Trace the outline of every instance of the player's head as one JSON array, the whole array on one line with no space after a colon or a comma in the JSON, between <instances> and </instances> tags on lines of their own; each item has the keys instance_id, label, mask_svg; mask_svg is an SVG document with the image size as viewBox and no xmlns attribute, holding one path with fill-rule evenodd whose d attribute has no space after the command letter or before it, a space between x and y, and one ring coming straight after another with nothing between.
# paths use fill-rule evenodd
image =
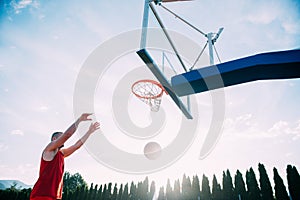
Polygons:
<instances>
[{"instance_id":1,"label":"player's head","mask_svg":"<svg viewBox=\"0 0 300 200\"><path fill-rule=\"evenodd\" d=\"M59 136L60 138L60 135L64 134L61 132L54 132L51 137L51 141L56 140Z\"/></svg>"},{"instance_id":2,"label":"player's head","mask_svg":"<svg viewBox=\"0 0 300 200\"><path fill-rule=\"evenodd\" d=\"M53 141L60 137L63 133L64 132L54 132L51 137L51 141ZM63 145L59 148L61 148L65 145Z\"/></svg>"}]
</instances>

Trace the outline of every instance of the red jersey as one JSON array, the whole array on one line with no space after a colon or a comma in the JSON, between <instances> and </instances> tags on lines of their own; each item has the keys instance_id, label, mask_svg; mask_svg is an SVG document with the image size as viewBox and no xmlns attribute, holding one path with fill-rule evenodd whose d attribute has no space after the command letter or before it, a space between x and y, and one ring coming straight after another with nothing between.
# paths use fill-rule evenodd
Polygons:
<instances>
[{"instance_id":1,"label":"red jersey","mask_svg":"<svg viewBox=\"0 0 300 200\"><path fill-rule=\"evenodd\" d=\"M30 196L30 200L52 200L61 199L62 197L63 176L64 170L64 156L62 152L58 151L53 160L49 161L45 161L42 156L41 161L40 168L39 177L33 188Z\"/></svg>"}]
</instances>

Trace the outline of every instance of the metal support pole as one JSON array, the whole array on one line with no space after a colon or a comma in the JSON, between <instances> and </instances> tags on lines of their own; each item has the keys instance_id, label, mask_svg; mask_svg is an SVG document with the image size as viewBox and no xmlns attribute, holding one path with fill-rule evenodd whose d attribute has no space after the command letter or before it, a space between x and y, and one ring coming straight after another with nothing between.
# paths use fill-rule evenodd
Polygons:
<instances>
[{"instance_id":1,"label":"metal support pole","mask_svg":"<svg viewBox=\"0 0 300 200\"><path fill-rule=\"evenodd\" d=\"M159 16L158 15L158 14L152 4L151 2L149 5L154 15L163 31L170 44L174 51L185 72L187 72L187 70L177 50L168 33Z\"/></svg>"},{"instance_id":2,"label":"metal support pole","mask_svg":"<svg viewBox=\"0 0 300 200\"><path fill-rule=\"evenodd\" d=\"M191 112L190 99L190 95L188 95L187 98L187 108L189 112Z\"/></svg>"},{"instance_id":3,"label":"metal support pole","mask_svg":"<svg viewBox=\"0 0 300 200\"><path fill-rule=\"evenodd\" d=\"M149 15L149 0L145 0L144 9L143 19L142 26L142 33L141 37L140 48L143 49L146 47L147 37L148 23L149 19L148 21Z\"/></svg>"},{"instance_id":4,"label":"metal support pole","mask_svg":"<svg viewBox=\"0 0 300 200\"><path fill-rule=\"evenodd\" d=\"M213 41L212 35L213 37L213 33L209 33L207 34L209 49L210 64L210 65L214 65L214 57L213 53L214 55L213 48L213 43L212 39Z\"/></svg>"},{"instance_id":5,"label":"metal support pole","mask_svg":"<svg viewBox=\"0 0 300 200\"><path fill-rule=\"evenodd\" d=\"M169 12L177 18L184 22L185 23L189 26L203 35L206 36L206 34L202 31L190 23L184 19L182 18L178 15L164 6L160 4L160 6Z\"/></svg>"}]
</instances>

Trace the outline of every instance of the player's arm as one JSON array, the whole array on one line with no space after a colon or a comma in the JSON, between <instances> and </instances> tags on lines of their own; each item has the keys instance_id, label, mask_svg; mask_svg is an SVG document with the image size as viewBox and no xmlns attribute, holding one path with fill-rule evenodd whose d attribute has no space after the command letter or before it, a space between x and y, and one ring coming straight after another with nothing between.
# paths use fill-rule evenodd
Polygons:
<instances>
[{"instance_id":1,"label":"player's arm","mask_svg":"<svg viewBox=\"0 0 300 200\"><path fill-rule=\"evenodd\" d=\"M93 133L100 128L100 123L96 122L91 124L88 131L83 135L81 139L80 139L73 145L67 148L61 150L61 151L64 155L64 157L67 157L73 153L81 147L86 141L92 133Z\"/></svg>"},{"instance_id":2,"label":"player's arm","mask_svg":"<svg viewBox=\"0 0 300 200\"><path fill-rule=\"evenodd\" d=\"M53 151L58 148L62 146L75 132L77 128L80 123L81 122L86 121L90 121L91 119L87 118L92 114L90 113L84 113L63 133L60 137L55 140L51 141L47 147L46 147L44 151Z\"/></svg>"}]
</instances>

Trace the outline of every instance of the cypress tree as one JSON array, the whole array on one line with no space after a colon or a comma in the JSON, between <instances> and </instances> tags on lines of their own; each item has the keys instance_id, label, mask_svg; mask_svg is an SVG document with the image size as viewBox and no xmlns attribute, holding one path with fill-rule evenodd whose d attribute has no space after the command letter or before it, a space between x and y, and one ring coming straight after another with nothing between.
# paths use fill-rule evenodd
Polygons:
<instances>
[{"instance_id":1,"label":"cypress tree","mask_svg":"<svg viewBox=\"0 0 300 200\"><path fill-rule=\"evenodd\" d=\"M210 189L209 182L208 178L203 174L202 181L202 185L201 196L201 200L210 200L211 198L211 193Z\"/></svg>"},{"instance_id":2,"label":"cypress tree","mask_svg":"<svg viewBox=\"0 0 300 200\"><path fill-rule=\"evenodd\" d=\"M153 180L151 183L149 195L149 200L152 200L155 193L155 183Z\"/></svg>"},{"instance_id":3,"label":"cypress tree","mask_svg":"<svg viewBox=\"0 0 300 200\"><path fill-rule=\"evenodd\" d=\"M119 190L117 197L117 200L122 200L123 190L123 184L121 184Z\"/></svg>"},{"instance_id":4,"label":"cypress tree","mask_svg":"<svg viewBox=\"0 0 300 200\"><path fill-rule=\"evenodd\" d=\"M142 182L138 182L136 193L137 197L137 199L143 199L143 193Z\"/></svg>"},{"instance_id":5,"label":"cypress tree","mask_svg":"<svg viewBox=\"0 0 300 200\"><path fill-rule=\"evenodd\" d=\"M189 200L191 197L191 182L189 177L185 177L187 176L184 174L182 182L182 198L186 200Z\"/></svg>"},{"instance_id":6,"label":"cypress tree","mask_svg":"<svg viewBox=\"0 0 300 200\"><path fill-rule=\"evenodd\" d=\"M116 200L117 199L118 191L117 184L114 185L113 193L111 197L112 200Z\"/></svg>"},{"instance_id":7,"label":"cypress tree","mask_svg":"<svg viewBox=\"0 0 300 200\"><path fill-rule=\"evenodd\" d=\"M97 198L98 190L98 185L96 184L91 194L91 200L95 200Z\"/></svg>"},{"instance_id":8,"label":"cypress tree","mask_svg":"<svg viewBox=\"0 0 300 200\"><path fill-rule=\"evenodd\" d=\"M92 200L92 195L94 187L93 183L91 183L90 187L87 191L87 196L86 200Z\"/></svg>"},{"instance_id":9,"label":"cypress tree","mask_svg":"<svg viewBox=\"0 0 300 200\"><path fill-rule=\"evenodd\" d=\"M166 192L166 200L173 200L173 193L172 189L169 178L167 181Z\"/></svg>"},{"instance_id":10,"label":"cypress tree","mask_svg":"<svg viewBox=\"0 0 300 200\"><path fill-rule=\"evenodd\" d=\"M178 181L177 179L174 183L174 189L173 194L174 200L180 200L181 198L180 183L179 179Z\"/></svg>"},{"instance_id":11,"label":"cypress tree","mask_svg":"<svg viewBox=\"0 0 300 200\"><path fill-rule=\"evenodd\" d=\"M148 178L147 178L142 182L138 182L138 184L136 192L137 196L137 199L144 200L144 199L146 200L148 197Z\"/></svg>"},{"instance_id":12,"label":"cypress tree","mask_svg":"<svg viewBox=\"0 0 300 200\"><path fill-rule=\"evenodd\" d=\"M136 200L137 194L136 193L136 189L137 191L135 184L132 182L131 181L130 192L129 199L132 200Z\"/></svg>"},{"instance_id":13,"label":"cypress tree","mask_svg":"<svg viewBox=\"0 0 300 200\"><path fill-rule=\"evenodd\" d=\"M88 199L89 191L88 187L84 187L83 190L82 194L82 198L80 199Z\"/></svg>"},{"instance_id":14,"label":"cypress tree","mask_svg":"<svg viewBox=\"0 0 300 200\"><path fill-rule=\"evenodd\" d=\"M254 199L257 200L261 200L261 195L260 190L258 186L257 180L254 172L252 168L252 166L249 171L246 172L246 182L248 191L248 195L249 199L254 200Z\"/></svg>"},{"instance_id":15,"label":"cypress tree","mask_svg":"<svg viewBox=\"0 0 300 200\"><path fill-rule=\"evenodd\" d=\"M102 198L102 187L104 186L100 185L100 187L97 192L96 198L97 200L101 200Z\"/></svg>"},{"instance_id":16,"label":"cypress tree","mask_svg":"<svg viewBox=\"0 0 300 200\"><path fill-rule=\"evenodd\" d=\"M129 183L127 183L124 188L123 194L122 195L121 200L129 200L128 184Z\"/></svg>"},{"instance_id":17,"label":"cypress tree","mask_svg":"<svg viewBox=\"0 0 300 200\"><path fill-rule=\"evenodd\" d=\"M296 168L290 165L288 165L287 168L287 177L289 192L293 200L300 199L300 179L299 174Z\"/></svg>"},{"instance_id":18,"label":"cypress tree","mask_svg":"<svg viewBox=\"0 0 300 200\"><path fill-rule=\"evenodd\" d=\"M225 200L232 200L233 198L233 194L234 190L233 187L232 178L228 169L225 174L225 172L223 172L223 196Z\"/></svg>"},{"instance_id":19,"label":"cypress tree","mask_svg":"<svg viewBox=\"0 0 300 200\"><path fill-rule=\"evenodd\" d=\"M222 185L223 187L222 194L223 199L226 200L228 199L228 196L226 195L228 195L225 188L223 188L227 186L223 186L227 184L226 183L226 175L224 171L223 170L222 179Z\"/></svg>"},{"instance_id":20,"label":"cypress tree","mask_svg":"<svg viewBox=\"0 0 300 200\"><path fill-rule=\"evenodd\" d=\"M212 200L221 200L222 198L222 192L220 184L217 181L217 179L215 175L213 175L212 188Z\"/></svg>"},{"instance_id":21,"label":"cypress tree","mask_svg":"<svg viewBox=\"0 0 300 200\"><path fill-rule=\"evenodd\" d=\"M235 186L234 195L235 193L235 199L246 199L247 197L246 189L244 179L243 181L243 177L240 171L238 169L235 176L234 184Z\"/></svg>"},{"instance_id":22,"label":"cypress tree","mask_svg":"<svg viewBox=\"0 0 300 200\"><path fill-rule=\"evenodd\" d=\"M110 200L112 195L112 183L109 183L107 187L107 195L106 193L107 199L105 200Z\"/></svg>"},{"instance_id":23,"label":"cypress tree","mask_svg":"<svg viewBox=\"0 0 300 200\"><path fill-rule=\"evenodd\" d=\"M259 180L260 184L262 199L265 200L274 200L272 187L268 176L265 168L264 165L259 163L259 167L258 168L260 176Z\"/></svg>"},{"instance_id":24,"label":"cypress tree","mask_svg":"<svg viewBox=\"0 0 300 200\"><path fill-rule=\"evenodd\" d=\"M164 187L161 187L159 191L159 193L158 200L166 200L164 192Z\"/></svg>"},{"instance_id":25,"label":"cypress tree","mask_svg":"<svg viewBox=\"0 0 300 200\"><path fill-rule=\"evenodd\" d=\"M289 196L288 195L287 191L282 179L278 173L277 169L274 166L273 170L274 178L275 187L274 185L275 195L275 196L277 200L290 200Z\"/></svg>"},{"instance_id":26,"label":"cypress tree","mask_svg":"<svg viewBox=\"0 0 300 200\"><path fill-rule=\"evenodd\" d=\"M193 200L192 195L192 186L190 177L189 176L187 177L186 194L187 200Z\"/></svg>"},{"instance_id":27,"label":"cypress tree","mask_svg":"<svg viewBox=\"0 0 300 200\"><path fill-rule=\"evenodd\" d=\"M200 188L199 179L197 175L195 175L194 177L193 175L192 186L192 199L196 199L197 200L199 197L200 199Z\"/></svg>"},{"instance_id":28,"label":"cypress tree","mask_svg":"<svg viewBox=\"0 0 300 200\"><path fill-rule=\"evenodd\" d=\"M77 200L79 197L79 195L81 191L81 187L77 187L75 191L75 193L74 191L71 195L71 196L70 200L71 199L74 200L72 199Z\"/></svg>"},{"instance_id":29,"label":"cypress tree","mask_svg":"<svg viewBox=\"0 0 300 200\"><path fill-rule=\"evenodd\" d=\"M104 184L103 193L102 194L102 198L103 200L107 200L109 197L109 195L107 190L107 186L108 185Z\"/></svg>"},{"instance_id":30,"label":"cypress tree","mask_svg":"<svg viewBox=\"0 0 300 200\"><path fill-rule=\"evenodd\" d=\"M142 184L142 199L143 199L147 200L149 196L149 182L148 177L146 177Z\"/></svg>"},{"instance_id":31,"label":"cypress tree","mask_svg":"<svg viewBox=\"0 0 300 200\"><path fill-rule=\"evenodd\" d=\"M187 185L186 187L187 183L187 179L185 174L184 173L181 185L182 190L181 193L182 199L186 199L187 198L187 194L185 193L187 193L186 189L187 191Z\"/></svg>"}]
</instances>

